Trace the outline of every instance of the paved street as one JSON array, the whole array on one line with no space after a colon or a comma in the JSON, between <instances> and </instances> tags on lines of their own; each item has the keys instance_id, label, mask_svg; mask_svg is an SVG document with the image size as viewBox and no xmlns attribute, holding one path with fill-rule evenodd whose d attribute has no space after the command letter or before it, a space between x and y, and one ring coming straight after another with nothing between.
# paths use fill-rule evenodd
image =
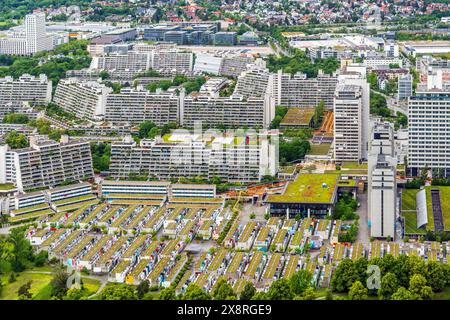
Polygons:
<instances>
[{"instance_id":1,"label":"paved street","mask_svg":"<svg viewBox=\"0 0 450 320\"><path fill-rule=\"evenodd\" d=\"M358 194L358 202L360 203L360 207L358 208L356 213L360 216L359 222L359 226L357 242L360 242L366 245L370 243L370 238L368 224L368 217L367 196L367 192L366 192L362 194Z\"/></svg>"}]
</instances>

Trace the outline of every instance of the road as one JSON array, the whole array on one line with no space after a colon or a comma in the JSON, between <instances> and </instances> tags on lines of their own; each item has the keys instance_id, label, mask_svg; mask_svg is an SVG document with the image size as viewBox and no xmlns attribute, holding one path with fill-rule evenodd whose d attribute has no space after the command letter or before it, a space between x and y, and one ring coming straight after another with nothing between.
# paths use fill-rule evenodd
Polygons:
<instances>
[{"instance_id":1,"label":"road","mask_svg":"<svg viewBox=\"0 0 450 320\"><path fill-rule=\"evenodd\" d=\"M398 111L399 112L407 116L408 114L407 104L399 104L397 99L394 98L386 95L380 92L371 89L372 92L383 96L386 100L387 103L387 107L395 112L395 115Z\"/></svg>"},{"instance_id":2,"label":"road","mask_svg":"<svg viewBox=\"0 0 450 320\"><path fill-rule=\"evenodd\" d=\"M365 193L357 195L358 201L360 203L360 207L358 208L356 213L357 213L360 218L359 219L359 226L358 233L357 242L361 242L364 245L368 245L370 242L370 237L368 223L368 215L367 192L365 192Z\"/></svg>"}]
</instances>

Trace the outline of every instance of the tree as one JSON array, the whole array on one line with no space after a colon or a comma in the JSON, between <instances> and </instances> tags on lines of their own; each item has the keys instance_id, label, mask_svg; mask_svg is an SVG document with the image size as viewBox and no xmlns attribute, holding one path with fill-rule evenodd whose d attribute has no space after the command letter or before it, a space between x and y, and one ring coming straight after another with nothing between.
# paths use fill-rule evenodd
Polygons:
<instances>
[{"instance_id":1,"label":"tree","mask_svg":"<svg viewBox=\"0 0 450 320\"><path fill-rule=\"evenodd\" d=\"M427 300L431 299L433 294L432 290L430 286L427 286L427 282L425 278L420 274L415 274L411 277L410 282L409 291L410 291L414 298L421 300Z\"/></svg>"},{"instance_id":2,"label":"tree","mask_svg":"<svg viewBox=\"0 0 450 320\"><path fill-rule=\"evenodd\" d=\"M42 267L48 260L48 252L44 250L41 250L36 256L35 254L34 261L34 265L38 267Z\"/></svg>"},{"instance_id":3,"label":"tree","mask_svg":"<svg viewBox=\"0 0 450 320\"><path fill-rule=\"evenodd\" d=\"M53 271L53 278L50 283L51 287L51 296L56 298L61 299L65 296L68 290L67 286L67 282L69 278L69 274L66 271L63 266L56 266Z\"/></svg>"},{"instance_id":4,"label":"tree","mask_svg":"<svg viewBox=\"0 0 450 320\"><path fill-rule=\"evenodd\" d=\"M175 290L173 288L169 287L164 289L162 289L160 294L159 297L160 300L175 300L176 298Z\"/></svg>"},{"instance_id":5,"label":"tree","mask_svg":"<svg viewBox=\"0 0 450 320\"><path fill-rule=\"evenodd\" d=\"M103 290L100 296L101 300L137 300L138 298L134 287L129 285L123 284L119 284L121 285L115 285L107 287Z\"/></svg>"},{"instance_id":6,"label":"tree","mask_svg":"<svg viewBox=\"0 0 450 320\"><path fill-rule=\"evenodd\" d=\"M270 298L268 294L262 291L258 292L250 299L253 300L270 300Z\"/></svg>"},{"instance_id":7,"label":"tree","mask_svg":"<svg viewBox=\"0 0 450 320\"><path fill-rule=\"evenodd\" d=\"M277 280L272 283L267 293L270 300L290 300L294 297L291 291L289 283L286 279L282 278Z\"/></svg>"},{"instance_id":8,"label":"tree","mask_svg":"<svg viewBox=\"0 0 450 320\"><path fill-rule=\"evenodd\" d=\"M31 279L30 281L29 281L20 287L19 286L18 292L18 296L20 297L22 296L28 298L26 299L30 299L32 298L32 294L30 292L32 281Z\"/></svg>"},{"instance_id":9,"label":"tree","mask_svg":"<svg viewBox=\"0 0 450 320\"><path fill-rule=\"evenodd\" d=\"M3 117L3 123L12 124L24 124L28 123L29 119L27 115L23 114L11 113L7 114Z\"/></svg>"},{"instance_id":10,"label":"tree","mask_svg":"<svg viewBox=\"0 0 450 320\"><path fill-rule=\"evenodd\" d=\"M245 285L243 290L241 294L240 295L240 300L251 300L255 294L256 293L256 289L253 284L254 283L248 282Z\"/></svg>"},{"instance_id":11,"label":"tree","mask_svg":"<svg viewBox=\"0 0 450 320\"><path fill-rule=\"evenodd\" d=\"M295 272L289 280L289 283L291 291L296 295L301 294L309 287L310 287L312 280L312 275L309 271L305 270L301 270L296 272Z\"/></svg>"},{"instance_id":12,"label":"tree","mask_svg":"<svg viewBox=\"0 0 450 320\"><path fill-rule=\"evenodd\" d=\"M15 228L17 229L12 229L8 238L8 242L12 245L12 250L11 265L14 272L20 272L24 270L30 266L33 255L32 248L30 243L25 237L22 228Z\"/></svg>"},{"instance_id":13,"label":"tree","mask_svg":"<svg viewBox=\"0 0 450 320\"><path fill-rule=\"evenodd\" d=\"M349 293L349 298L352 300L367 300L368 298L368 291L360 281L355 281L350 288Z\"/></svg>"},{"instance_id":14,"label":"tree","mask_svg":"<svg viewBox=\"0 0 450 320\"><path fill-rule=\"evenodd\" d=\"M358 275L355 271L354 265L352 260L347 258L342 260L337 267L331 281L331 286L333 291L340 292L347 292L355 281L359 280Z\"/></svg>"},{"instance_id":15,"label":"tree","mask_svg":"<svg viewBox=\"0 0 450 320\"><path fill-rule=\"evenodd\" d=\"M145 294L149 291L150 285L149 287L149 282L146 280L142 281L141 281L137 287L137 295L139 299L142 299Z\"/></svg>"},{"instance_id":16,"label":"tree","mask_svg":"<svg viewBox=\"0 0 450 320\"><path fill-rule=\"evenodd\" d=\"M78 300L82 299L83 295L83 290L79 288L75 288L73 287L68 290L66 294L63 298L63 300Z\"/></svg>"},{"instance_id":17,"label":"tree","mask_svg":"<svg viewBox=\"0 0 450 320\"><path fill-rule=\"evenodd\" d=\"M213 298L216 300L225 300L236 299L236 295L234 292L232 287L223 279L221 279L217 284L212 293Z\"/></svg>"},{"instance_id":18,"label":"tree","mask_svg":"<svg viewBox=\"0 0 450 320\"><path fill-rule=\"evenodd\" d=\"M427 283L431 286L433 292L439 292L443 290L447 284L448 282L448 277L446 273L446 271L444 267L441 263L435 261L427 262L425 275Z\"/></svg>"},{"instance_id":19,"label":"tree","mask_svg":"<svg viewBox=\"0 0 450 320\"><path fill-rule=\"evenodd\" d=\"M143 139L147 138L152 128L156 127L156 125L151 121L145 121L141 123L139 127L138 137L142 139Z\"/></svg>"},{"instance_id":20,"label":"tree","mask_svg":"<svg viewBox=\"0 0 450 320\"><path fill-rule=\"evenodd\" d=\"M8 144L11 149L16 149L25 148L29 146L29 143L27 138L24 134L20 134L13 130L7 134L5 140L6 144Z\"/></svg>"},{"instance_id":21,"label":"tree","mask_svg":"<svg viewBox=\"0 0 450 320\"><path fill-rule=\"evenodd\" d=\"M211 296L206 292L198 286L192 283L190 284L189 284L183 297L184 300L210 300Z\"/></svg>"},{"instance_id":22,"label":"tree","mask_svg":"<svg viewBox=\"0 0 450 320\"><path fill-rule=\"evenodd\" d=\"M315 108L314 113L314 118L313 116L314 121L314 125L316 129L317 128L320 126L320 122L322 118L323 114L325 110L325 104L323 100L321 100Z\"/></svg>"},{"instance_id":23,"label":"tree","mask_svg":"<svg viewBox=\"0 0 450 320\"><path fill-rule=\"evenodd\" d=\"M380 299L387 300L391 299L392 295L397 291L399 287L397 279L394 273L388 272L382 277L381 282L380 288L378 291L378 295Z\"/></svg>"},{"instance_id":24,"label":"tree","mask_svg":"<svg viewBox=\"0 0 450 320\"><path fill-rule=\"evenodd\" d=\"M316 296L314 288L310 287L308 287L302 294L302 299L305 300L315 300L316 298Z\"/></svg>"},{"instance_id":25,"label":"tree","mask_svg":"<svg viewBox=\"0 0 450 320\"><path fill-rule=\"evenodd\" d=\"M391 300L412 300L413 298L411 292L403 287L401 287L391 296Z\"/></svg>"}]
</instances>

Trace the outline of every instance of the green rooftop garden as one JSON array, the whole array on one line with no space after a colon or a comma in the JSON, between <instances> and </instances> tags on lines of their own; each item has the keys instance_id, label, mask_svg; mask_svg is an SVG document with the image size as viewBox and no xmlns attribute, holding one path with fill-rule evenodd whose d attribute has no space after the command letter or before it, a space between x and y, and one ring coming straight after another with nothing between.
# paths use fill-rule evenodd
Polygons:
<instances>
[{"instance_id":1,"label":"green rooftop garden","mask_svg":"<svg viewBox=\"0 0 450 320\"><path fill-rule=\"evenodd\" d=\"M339 180L338 185L338 186L343 187L355 187L356 185L356 180L352 180L348 179L349 180Z\"/></svg>"},{"instance_id":2,"label":"green rooftop garden","mask_svg":"<svg viewBox=\"0 0 450 320\"><path fill-rule=\"evenodd\" d=\"M329 143L323 143L319 144L310 144L311 148L309 152L308 151L308 155L327 155L329 151L331 144Z\"/></svg>"},{"instance_id":3,"label":"green rooftop garden","mask_svg":"<svg viewBox=\"0 0 450 320\"><path fill-rule=\"evenodd\" d=\"M401 207L402 211L408 210L412 210L415 211L416 209L416 195L419 190L417 189L406 189L402 190L402 203Z\"/></svg>"},{"instance_id":4,"label":"green rooftop garden","mask_svg":"<svg viewBox=\"0 0 450 320\"><path fill-rule=\"evenodd\" d=\"M415 211L413 212L406 212L402 213L403 218L404 216L405 224L405 233L408 234L424 234L426 233L424 228L418 229L417 226L417 215Z\"/></svg>"},{"instance_id":5,"label":"green rooftop garden","mask_svg":"<svg viewBox=\"0 0 450 320\"><path fill-rule=\"evenodd\" d=\"M60 200L54 202L57 206L69 203L78 202L88 200L95 198L95 197L93 194L89 193L90 194L83 195L81 196L68 198Z\"/></svg>"},{"instance_id":6,"label":"green rooftop garden","mask_svg":"<svg viewBox=\"0 0 450 320\"><path fill-rule=\"evenodd\" d=\"M35 206L30 206L22 208L15 210L13 210L13 213L18 214L20 214L26 212L30 212L44 209L49 207L47 203L40 203L42 204L33 205Z\"/></svg>"},{"instance_id":7,"label":"green rooftop garden","mask_svg":"<svg viewBox=\"0 0 450 320\"><path fill-rule=\"evenodd\" d=\"M304 203L332 203L334 193L338 180L338 174L300 174L295 181L290 181L283 195L269 195L268 202ZM326 187L323 187L322 183L326 183Z\"/></svg>"},{"instance_id":8,"label":"green rooftop garden","mask_svg":"<svg viewBox=\"0 0 450 320\"><path fill-rule=\"evenodd\" d=\"M11 183L3 183L5 184L0 184L0 191L4 191L13 189L16 187Z\"/></svg>"},{"instance_id":9,"label":"green rooftop garden","mask_svg":"<svg viewBox=\"0 0 450 320\"><path fill-rule=\"evenodd\" d=\"M368 168L368 167L367 163L364 163L360 164L357 162L344 162L341 167L344 169L354 169L359 170L363 169L367 170Z\"/></svg>"}]
</instances>

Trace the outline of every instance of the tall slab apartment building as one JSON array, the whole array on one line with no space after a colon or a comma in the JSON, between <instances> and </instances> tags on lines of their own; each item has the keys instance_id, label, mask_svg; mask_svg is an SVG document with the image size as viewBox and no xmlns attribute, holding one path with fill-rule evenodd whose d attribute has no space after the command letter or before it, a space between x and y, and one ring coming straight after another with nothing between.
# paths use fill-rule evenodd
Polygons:
<instances>
[{"instance_id":1,"label":"tall slab apartment building","mask_svg":"<svg viewBox=\"0 0 450 320\"><path fill-rule=\"evenodd\" d=\"M428 75L428 79L427 84L422 85L418 85L415 95L408 98L408 132L409 136L408 157L408 169L411 175L416 176L420 175L421 169L426 168L433 169L433 175L450 177L450 89L450 85L442 81L442 72L438 72L433 75Z\"/></svg>"},{"instance_id":2,"label":"tall slab apartment building","mask_svg":"<svg viewBox=\"0 0 450 320\"><path fill-rule=\"evenodd\" d=\"M112 143L110 173L115 178L125 178L136 175L160 179L166 179L184 177L193 178L198 176L208 179L219 177L223 181L233 182L237 181L254 182L259 181L265 175L275 175L277 168L278 156L274 141L270 140L272 136L277 137L277 133L271 133L260 139L258 143L245 137L204 137L186 132L186 134L175 133L167 137L158 137L152 140L141 140L139 146L130 136L121 141Z\"/></svg>"},{"instance_id":3,"label":"tall slab apartment building","mask_svg":"<svg viewBox=\"0 0 450 320\"><path fill-rule=\"evenodd\" d=\"M82 180L93 178L93 170L91 152L89 142L83 142L69 141L68 136L62 136L61 142L56 142L51 140L37 141L34 136L30 138L30 147L21 149L16 149L12 150L6 145L0 145L0 183L13 183L20 192L43 187L55 186L60 184L66 180Z\"/></svg>"}]
</instances>

